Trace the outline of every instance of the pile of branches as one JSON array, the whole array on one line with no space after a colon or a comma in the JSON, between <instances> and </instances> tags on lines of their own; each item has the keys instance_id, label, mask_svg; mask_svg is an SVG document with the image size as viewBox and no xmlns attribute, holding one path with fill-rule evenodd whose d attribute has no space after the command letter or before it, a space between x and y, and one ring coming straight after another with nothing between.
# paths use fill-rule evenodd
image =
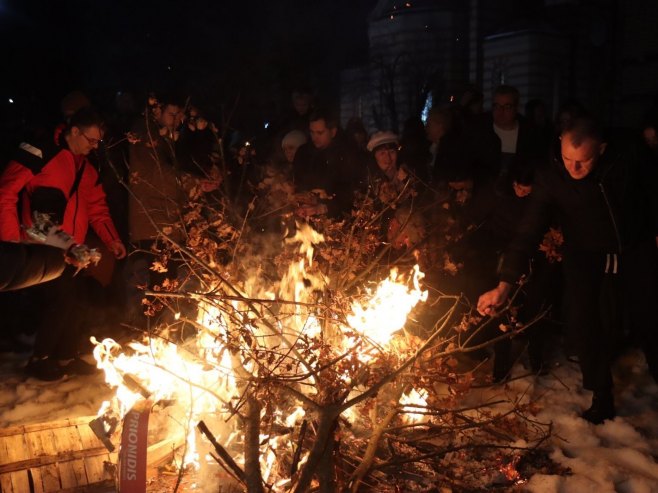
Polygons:
<instances>
[{"instance_id":1,"label":"pile of branches","mask_svg":"<svg viewBox=\"0 0 658 493\"><path fill-rule=\"evenodd\" d=\"M212 421L204 429L212 440L217 461L244 491L334 492L339 491L489 491L523 482L533 472L529 464L541 464L545 473L555 467L539 448L551 433L550 425L534 419L538 407L526 397L473 402L472 393L479 385L473 371L460 369L461 355L483 347L472 344L475 335L493 321L473 317L467 301L457 295L448 295L425 283L430 298L412 311L405 326L383 345L350 326L348 318L355 303L366 303L372 287L389 275L390 247L378 238L377 211L365 205L356 209L351 218L338 221L322 218L296 223L283 209L280 231L264 233L256 219L259 204L252 202L238 221L232 220L237 214L220 194L193 193L181 219L187 241L178 243L162 231L152 268L165 272L173 261L179 264L177 277L146 293L144 304L149 316L161 317L169 340L174 327L189 327L180 344L189 344L189 335L209 330L197 318L197 311L215 308L213 340L223 350L203 362L220 368L220 358L229 353L237 388L235 395L225 401L223 419L232 419L242 438L228 447L211 437ZM411 250L395 255L400 272L409 268L417 258ZM413 389L427 396L422 402L403 401ZM153 329L148 337L164 335L164 329ZM511 337L523 325L497 337ZM301 268L297 278L290 272L290 266ZM265 474L266 456L274 458ZM165 313L183 313L176 321ZM288 419L296 411L299 419Z\"/></svg>"}]
</instances>

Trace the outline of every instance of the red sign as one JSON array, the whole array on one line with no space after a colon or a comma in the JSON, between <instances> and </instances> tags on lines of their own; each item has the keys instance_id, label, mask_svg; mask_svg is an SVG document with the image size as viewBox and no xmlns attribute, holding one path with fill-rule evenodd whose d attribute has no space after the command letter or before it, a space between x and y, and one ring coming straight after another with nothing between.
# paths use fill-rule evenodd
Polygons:
<instances>
[{"instance_id":1,"label":"red sign","mask_svg":"<svg viewBox=\"0 0 658 493\"><path fill-rule=\"evenodd\" d=\"M146 487L147 441L148 430L149 406L146 406L146 410L138 411L134 409L127 413L123 421L123 426L119 456L119 491L122 493L146 493Z\"/></svg>"}]
</instances>

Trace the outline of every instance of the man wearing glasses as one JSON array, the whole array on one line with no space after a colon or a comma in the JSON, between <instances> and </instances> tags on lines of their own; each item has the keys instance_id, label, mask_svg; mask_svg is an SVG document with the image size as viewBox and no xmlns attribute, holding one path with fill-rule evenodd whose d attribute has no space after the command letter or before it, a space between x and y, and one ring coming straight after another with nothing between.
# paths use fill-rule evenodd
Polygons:
<instances>
[{"instance_id":1,"label":"man wearing glasses","mask_svg":"<svg viewBox=\"0 0 658 493\"><path fill-rule=\"evenodd\" d=\"M74 115L67 129L60 135L58 146L35 146L23 142L19 147L15 159L11 161L0 178L0 241L20 241L23 236L20 226L29 227L32 223L29 195L37 187L52 187L60 189L68 198L62 229L80 243L84 243L89 224L112 253L119 259L126 255L126 250L115 228L106 203L105 194L98 180L98 174L87 158L91 151L97 149L102 139L102 122L96 113L85 108Z\"/></svg>"},{"instance_id":2,"label":"man wearing glasses","mask_svg":"<svg viewBox=\"0 0 658 493\"><path fill-rule=\"evenodd\" d=\"M27 238L24 231L32 226L32 210L30 199L36 189L44 187L60 190L66 199L61 229L73 238L76 243L84 244L89 225L117 259L125 258L126 250L115 227L107 205L105 193L98 179L98 174L86 157L99 146L102 138L102 120L92 109L82 109L73 115L67 127L59 136L57 144L35 145L28 143L21 143L14 159L8 165L0 178L0 241L18 242ZM91 371L77 356L82 320L75 316L81 307L76 302L76 290L80 291L82 283L79 278L72 278L74 269L49 285L43 306L39 307L42 312L42 320L37 332L34 354L26 369L29 375L44 380L55 380L67 373L83 373Z\"/></svg>"},{"instance_id":3,"label":"man wearing glasses","mask_svg":"<svg viewBox=\"0 0 658 493\"><path fill-rule=\"evenodd\" d=\"M515 87L507 85L499 85L494 92L491 113L484 114L480 122L472 129L470 141L479 143L469 149L471 153L470 160L473 167L476 180L481 183L494 180L506 175L516 155L528 158L540 158L547 157L548 150L543 142L527 124L518 111L520 99L519 91Z\"/></svg>"}]
</instances>

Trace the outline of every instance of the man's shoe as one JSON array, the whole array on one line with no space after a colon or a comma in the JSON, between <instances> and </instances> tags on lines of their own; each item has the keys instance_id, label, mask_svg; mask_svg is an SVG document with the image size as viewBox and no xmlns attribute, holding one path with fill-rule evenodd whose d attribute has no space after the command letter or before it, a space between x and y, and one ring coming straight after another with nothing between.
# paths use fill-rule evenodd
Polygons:
<instances>
[{"instance_id":1,"label":"man's shoe","mask_svg":"<svg viewBox=\"0 0 658 493\"><path fill-rule=\"evenodd\" d=\"M614 418L616 414L615 412L614 401L612 395L606 394L597 394L595 393L592 399L592 403L591 407L582 413L581 417L591 423L596 425L601 424L606 420Z\"/></svg>"},{"instance_id":2,"label":"man's shoe","mask_svg":"<svg viewBox=\"0 0 658 493\"><path fill-rule=\"evenodd\" d=\"M30 377L45 381L55 381L64 377L64 373L58 363L52 359L47 357L45 358L31 358L25 368L25 373Z\"/></svg>"},{"instance_id":3,"label":"man's shoe","mask_svg":"<svg viewBox=\"0 0 658 493\"><path fill-rule=\"evenodd\" d=\"M88 363L79 357L75 357L66 364L60 367L63 373L69 375L91 375L96 373L100 370L96 366Z\"/></svg>"}]
</instances>

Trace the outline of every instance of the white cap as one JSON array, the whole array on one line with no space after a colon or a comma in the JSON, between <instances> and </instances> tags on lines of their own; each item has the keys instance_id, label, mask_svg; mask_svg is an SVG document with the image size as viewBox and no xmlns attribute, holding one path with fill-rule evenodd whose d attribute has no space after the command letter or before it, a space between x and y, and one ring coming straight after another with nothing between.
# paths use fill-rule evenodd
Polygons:
<instances>
[{"instance_id":1,"label":"white cap","mask_svg":"<svg viewBox=\"0 0 658 493\"><path fill-rule=\"evenodd\" d=\"M298 148L307 142L307 138L305 134L301 131L297 130L292 130L285 135L282 140L281 144L282 148L290 145L294 146Z\"/></svg>"},{"instance_id":2,"label":"white cap","mask_svg":"<svg viewBox=\"0 0 658 493\"><path fill-rule=\"evenodd\" d=\"M367 150L371 152L378 147L382 145L389 144L393 143L399 145L399 140L397 135L390 131L379 131L374 134L370 139L367 145Z\"/></svg>"}]
</instances>

